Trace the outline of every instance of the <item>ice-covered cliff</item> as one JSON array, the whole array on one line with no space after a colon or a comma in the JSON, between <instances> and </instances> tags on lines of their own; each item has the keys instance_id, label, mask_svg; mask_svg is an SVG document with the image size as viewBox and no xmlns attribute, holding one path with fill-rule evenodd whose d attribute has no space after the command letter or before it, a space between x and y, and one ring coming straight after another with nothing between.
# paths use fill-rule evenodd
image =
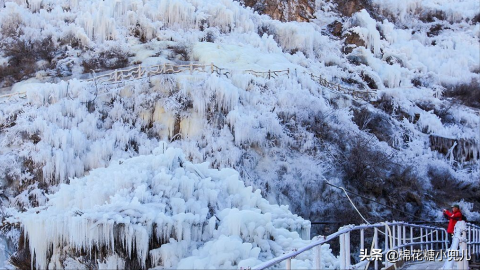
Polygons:
<instances>
[{"instance_id":1,"label":"ice-covered cliff","mask_svg":"<svg viewBox=\"0 0 480 270\"><path fill-rule=\"evenodd\" d=\"M360 223L343 194L324 185L326 179L404 211L434 218L441 218L436 208L447 202L460 202L470 211L479 205L480 141L480 44L479 2L474 0L456 1L326 1L285 1L284 10L273 10L291 22L278 21L255 11L276 1L189 0L127 1L0 0L0 94L26 92L26 98L1 98L0 103L0 169L2 218L18 216L22 226L4 222L0 245L10 246L4 250L17 249L16 258L30 265L30 252L37 250L35 263L41 266L79 262L96 243L106 248L92 252L101 255L99 265L139 263L137 265L160 266L167 261L173 267L196 260L203 265L207 250L215 250L225 241L246 251L209 266L237 266L250 255L249 265L292 247L276 238L279 249L262 245L268 240L267 232L258 240L236 237L218 217L216 230L207 230L212 214L203 212L205 200L198 194L198 220L186 245L183 234L173 233L174 223L164 225L172 230L176 246L185 256L181 258L167 253L154 229L156 215L147 222L126 222L127 217L137 217L136 210L122 214L113 198L118 196L148 212L153 206L145 204L169 201L146 184L155 178L124 178L133 189L116 191L85 212L69 198L63 197L72 208L61 212L59 200L75 187L85 191L83 201L89 202L87 186L76 186L89 181L89 189L106 184L105 180L93 181L116 167L119 171L142 160L147 167L151 159L169 160L156 150L161 140L184 152L183 164L210 163L211 170L195 164L214 176L231 167L238 172L238 180L260 191L270 210L248 210L259 215L258 227L266 226L268 211L287 204L293 213L314 221L335 220L344 223ZM221 67L225 72L190 72L160 75L112 85L103 85L81 80L120 68L192 62ZM408 219L399 212L355 198L356 203L369 220ZM375 94L371 100L362 100L319 84L315 76L345 87L371 91ZM289 70L283 76L257 77L246 71ZM98 224L84 237L63 226L83 226ZM297 225L275 226L268 232L274 234L283 227L295 231L305 221L292 215ZM189 180L199 184L204 178L182 167L178 167ZM187 216L179 202L177 212L164 211L165 219L173 222L174 215ZM242 211L241 205L212 208L219 213ZM185 201L196 196L179 186L177 197ZM153 195L142 200L135 194L138 185L146 185L144 193ZM141 242L142 248L133 248L136 232L139 239L150 239L153 243ZM307 15L305 20L286 18L304 10ZM50 230L44 239L34 238L36 230ZM45 226L33 226L33 217L45 220ZM217 177L213 185L220 190L225 179ZM106 238L94 237L100 228L107 230ZM292 246L302 241L291 232ZM164 172L176 178L175 172L167 165ZM49 252L48 243L54 243L55 254ZM249 192L242 190L261 201L259 194ZM106 215L104 221L95 215L102 212ZM108 223L118 217L121 223ZM111 251L118 244L119 254ZM131 261L127 251L136 256ZM23 227L27 235L19 233Z\"/></svg>"},{"instance_id":2,"label":"ice-covered cliff","mask_svg":"<svg viewBox=\"0 0 480 270\"><path fill-rule=\"evenodd\" d=\"M117 161L106 168L93 170L88 176L71 180L69 184L60 185L58 191L51 195L45 205L18 214L15 219L22 224L37 268L64 269L73 261L84 266L98 262L100 268L104 265L110 269L141 268L161 266L165 268L220 268L224 269L253 266L261 261L305 245L310 233L310 222L292 214L285 206L272 205L260 195L260 191L245 186L236 171L231 169L210 169L208 164L194 164L188 161L180 149L167 148L164 142L161 147L155 148L153 154Z\"/></svg>"}]
</instances>

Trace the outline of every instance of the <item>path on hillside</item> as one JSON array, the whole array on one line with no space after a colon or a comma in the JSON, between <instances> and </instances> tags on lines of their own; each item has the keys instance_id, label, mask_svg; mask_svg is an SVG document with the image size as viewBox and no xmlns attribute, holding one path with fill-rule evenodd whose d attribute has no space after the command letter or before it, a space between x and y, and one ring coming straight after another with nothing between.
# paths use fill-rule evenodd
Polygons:
<instances>
[{"instance_id":1,"label":"path on hillside","mask_svg":"<svg viewBox=\"0 0 480 270\"><path fill-rule=\"evenodd\" d=\"M105 85L122 83L151 77L156 75L184 73L188 72L192 74L195 72L205 72L216 73L221 76L232 77L232 69L220 68L212 63L208 65L191 62L187 64L169 64L165 63L160 65L144 66L139 65L121 69L117 69L113 71L105 71L98 74L93 73L92 78L84 80L98 84ZM347 94L356 99L361 99L367 101L373 100L377 92L370 90L362 90L346 87L336 83L331 82L321 76L310 73L306 73L316 82L330 91L342 94ZM242 72L267 79L273 79L282 76L296 76L297 70L284 69L286 70L270 70L266 71L246 70L242 70ZM14 97L25 97L26 92L19 92L0 95L0 99L7 100ZM68 77L68 80L73 79Z\"/></svg>"}]
</instances>

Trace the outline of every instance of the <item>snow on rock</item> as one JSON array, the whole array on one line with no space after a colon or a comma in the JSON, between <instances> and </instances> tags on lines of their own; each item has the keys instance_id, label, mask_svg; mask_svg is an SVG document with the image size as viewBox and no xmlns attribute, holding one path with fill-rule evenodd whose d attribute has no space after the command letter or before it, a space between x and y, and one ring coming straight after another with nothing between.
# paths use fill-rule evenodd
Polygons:
<instances>
[{"instance_id":1,"label":"snow on rock","mask_svg":"<svg viewBox=\"0 0 480 270\"><path fill-rule=\"evenodd\" d=\"M352 17L352 24L356 26L350 29L359 35L366 43L367 48L372 50L376 56L380 54L381 45L380 34L376 27L377 24L375 20L371 18L367 11L364 9L359 12L355 13ZM348 25L344 26L348 28Z\"/></svg>"},{"instance_id":2,"label":"snow on rock","mask_svg":"<svg viewBox=\"0 0 480 270\"><path fill-rule=\"evenodd\" d=\"M400 2L393 0L373 0L372 3L380 8L393 14L398 19L403 22L405 22L420 15L424 15L430 13L444 12L446 19L453 21L458 21L464 19L471 19L477 15L480 8L480 3L477 1L459 1L437 0L408 0Z\"/></svg>"},{"instance_id":3,"label":"snow on rock","mask_svg":"<svg viewBox=\"0 0 480 270\"><path fill-rule=\"evenodd\" d=\"M55 254L63 249L72 248L69 252L104 247L109 255L98 264L100 269L124 266L125 262L118 255L119 250L124 250L129 258L137 258L142 267L162 266L168 268L233 268L250 266L306 244L302 237L309 238L310 222L292 214L286 206L272 205L260 195L260 190L254 191L240 180L238 172L232 169L209 169L207 163L195 164L186 161L181 149L159 147L154 150L154 154L137 157L113 163L109 167L94 170L87 176L70 180L70 184L62 184L57 192L51 195L45 206L18 213L16 218L22 225L29 240L31 254L35 254L36 267L45 268L50 264L59 264L49 260L48 255L52 247ZM145 265L149 255L153 265ZM152 245L156 241L163 244Z\"/></svg>"}]
</instances>

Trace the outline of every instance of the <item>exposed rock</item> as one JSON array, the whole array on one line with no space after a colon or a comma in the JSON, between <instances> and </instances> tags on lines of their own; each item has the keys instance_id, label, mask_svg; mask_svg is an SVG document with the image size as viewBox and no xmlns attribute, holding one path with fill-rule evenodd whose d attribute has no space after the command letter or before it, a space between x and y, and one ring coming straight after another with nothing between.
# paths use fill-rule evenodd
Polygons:
<instances>
[{"instance_id":1,"label":"exposed rock","mask_svg":"<svg viewBox=\"0 0 480 270\"><path fill-rule=\"evenodd\" d=\"M365 41L356 33L350 31L346 33L344 37L345 37L343 52L346 54L348 54L352 52L355 47L363 46L366 47Z\"/></svg>"},{"instance_id":2,"label":"exposed rock","mask_svg":"<svg viewBox=\"0 0 480 270\"><path fill-rule=\"evenodd\" d=\"M373 78L369 75L362 71L360 75L360 76L370 89L378 89L378 86L374 78Z\"/></svg>"},{"instance_id":3,"label":"exposed rock","mask_svg":"<svg viewBox=\"0 0 480 270\"><path fill-rule=\"evenodd\" d=\"M336 0L333 2L336 2L338 11L341 15L348 17L350 17L355 13L361 10L366 8L366 1L362 0Z\"/></svg>"},{"instance_id":4,"label":"exposed rock","mask_svg":"<svg viewBox=\"0 0 480 270\"><path fill-rule=\"evenodd\" d=\"M327 26L328 31L334 36L340 38L342 36L343 24L337 20Z\"/></svg>"},{"instance_id":5,"label":"exposed rock","mask_svg":"<svg viewBox=\"0 0 480 270\"><path fill-rule=\"evenodd\" d=\"M256 0L239 0L245 5L252 8L259 13L268 15L274 19L282 21L292 21L307 22L314 18L315 6L315 1L313 0Z\"/></svg>"}]
</instances>

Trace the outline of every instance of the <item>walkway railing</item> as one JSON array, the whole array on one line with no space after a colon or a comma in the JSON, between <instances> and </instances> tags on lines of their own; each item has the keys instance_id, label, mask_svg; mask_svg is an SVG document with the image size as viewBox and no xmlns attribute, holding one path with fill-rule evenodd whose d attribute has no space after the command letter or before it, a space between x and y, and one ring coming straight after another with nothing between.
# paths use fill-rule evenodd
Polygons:
<instances>
[{"instance_id":1,"label":"walkway railing","mask_svg":"<svg viewBox=\"0 0 480 270\"><path fill-rule=\"evenodd\" d=\"M136 80L162 74L175 74L183 72L190 72L191 74L195 71L200 72L206 72L217 73L218 75L231 76L231 70L218 67L212 63L209 65L191 63L187 65L166 64L149 66L143 66L139 65L125 69L117 69L112 72L96 76L85 81L94 82L98 84L114 84ZM320 76L315 75L312 73L308 73L314 81L327 88L333 91L337 91L344 94L349 94L358 99L370 100L376 93L372 91L366 91L345 87L335 83L330 82ZM269 79L276 78L280 76L290 76L290 69L284 70L270 70L266 71L244 70L243 72L259 77ZM9 99L13 97L25 97L27 93L23 92L1 95L0 94L0 99Z\"/></svg>"},{"instance_id":2,"label":"walkway railing","mask_svg":"<svg viewBox=\"0 0 480 270\"><path fill-rule=\"evenodd\" d=\"M142 67L140 64L139 66L127 69L114 70L113 72L106 74L98 76L93 76L95 77L87 80L88 81L95 81L101 84L109 84L122 82L127 81L135 80L156 75L165 74L174 74L188 71L192 74L194 70L195 71L207 72L207 68L210 68L211 72L214 72L214 65L206 65L190 63L189 65L179 65L169 64L157 65Z\"/></svg>"},{"instance_id":3,"label":"walkway railing","mask_svg":"<svg viewBox=\"0 0 480 270\"><path fill-rule=\"evenodd\" d=\"M309 245L265 262L252 268L256 270L266 269L285 261L285 269L292 269L292 259L304 252L313 249L313 269L325 269L322 265L321 245L338 238L340 249L340 269L366 269L372 261L375 270L382 268L388 268L397 262L401 262L407 255L412 257L418 249L426 254L434 255L433 259L444 259L448 246L446 229L442 228L422 225L417 225L400 222L386 222L382 223L355 226L351 225L340 228L337 232L328 236L317 236ZM459 239L468 245L469 255L479 255L480 251L480 245L479 241L480 233L480 227L470 224L467 225L468 230L463 230L460 232L465 234L465 238ZM354 246L360 249L359 260L353 263L351 262L352 252L352 246ZM358 245L353 245L352 240L352 234L359 234L354 238L359 240ZM379 266L381 262L384 266Z\"/></svg>"},{"instance_id":4,"label":"walkway railing","mask_svg":"<svg viewBox=\"0 0 480 270\"><path fill-rule=\"evenodd\" d=\"M470 254L474 254L475 255L480 256L480 226L475 225L467 223L466 225L466 229L465 234L466 232L465 238L467 239L467 243L468 249Z\"/></svg>"}]
</instances>

